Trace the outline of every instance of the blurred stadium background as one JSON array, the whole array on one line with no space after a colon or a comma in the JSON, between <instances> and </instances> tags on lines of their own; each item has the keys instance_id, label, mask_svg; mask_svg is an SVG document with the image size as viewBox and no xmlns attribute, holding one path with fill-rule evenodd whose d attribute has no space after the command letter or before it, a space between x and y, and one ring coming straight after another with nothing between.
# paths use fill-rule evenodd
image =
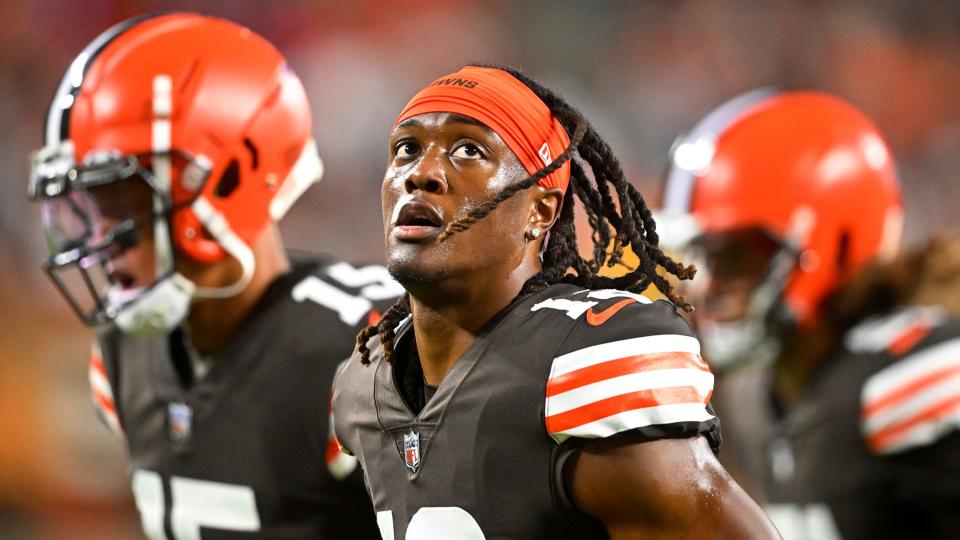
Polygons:
<instances>
[{"instance_id":1,"label":"blurred stadium background","mask_svg":"<svg viewBox=\"0 0 960 540\"><path fill-rule=\"evenodd\" d=\"M88 398L86 369L91 333L78 322L38 268L45 253L37 209L24 198L29 154L40 145L45 110L62 73L83 46L105 28L128 17L157 10L186 9L229 18L256 30L277 45L304 80L313 103L316 135L327 169L326 177L291 213L282 226L290 247L333 252L352 260L376 262L383 256L378 193L386 154L385 137L397 111L422 84L471 60L515 64L565 94L605 134L637 187L654 200L673 138L715 105L736 94L760 85L820 89L838 94L866 110L887 136L899 164L907 209L907 243L912 244L957 222L960 188L960 1L927 0L525 1L398 0L265 2L250 0L190 2L128 1L8 0L0 3L0 159L3 165L0 182L0 539L139 539L121 446L98 424Z\"/></svg>"}]
</instances>

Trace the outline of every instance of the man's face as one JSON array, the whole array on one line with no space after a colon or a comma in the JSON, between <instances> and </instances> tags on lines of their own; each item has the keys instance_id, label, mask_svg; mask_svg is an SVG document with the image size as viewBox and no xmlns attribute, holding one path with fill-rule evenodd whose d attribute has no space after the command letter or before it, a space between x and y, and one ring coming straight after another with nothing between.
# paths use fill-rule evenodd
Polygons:
<instances>
[{"instance_id":1,"label":"man's face","mask_svg":"<svg viewBox=\"0 0 960 540\"><path fill-rule=\"evenodd\" d=\"M382 188L382 199L387 261L390 272L403 284L429 284L494 268L512 268L519 265L524 256L524 232L530 218L531 192L522 192L504 202L488 216L480 220L463 233L457 233L441 244L436 240L446 225L464 216L478 205L490 199L505 187L526 177L526 171L515 155L495 132L473 120L453 113L427 113L410 118L399 124L390 134L388 162Z\"/></svg>"},{"instance_id":2,"label":"man's face","mask_svg":"<svg viewBox=\"0 0 960 540\"><path fill-rule=\"evenodd\" d=\"M708 320L712 322L723 323L741 320L746 316L753 293L767 276L771 259L781 247L773 240L759 229L743 229L729 232L706 234L700 237L694 245L695 259L700 270L691 287L690 297L696 308L694 315L696 321Z\"/></svg>"},{"instance_id":3,"label":"man's face","mask_svg":"<svg viewBox=\"0 0 960 540\"><path fill-rule=\"evenodd\" d=\"M95 242L99 242L117 226L127 220L132 220L136 227L136 244L119 251L107 262L106 268L111 282L123 290L131 291L150 285L155 278L153 215L153 192L142 179L134 177L90 189L89 193L96 205L99 214L93 225Z\"/></svg>"}]
</instances>

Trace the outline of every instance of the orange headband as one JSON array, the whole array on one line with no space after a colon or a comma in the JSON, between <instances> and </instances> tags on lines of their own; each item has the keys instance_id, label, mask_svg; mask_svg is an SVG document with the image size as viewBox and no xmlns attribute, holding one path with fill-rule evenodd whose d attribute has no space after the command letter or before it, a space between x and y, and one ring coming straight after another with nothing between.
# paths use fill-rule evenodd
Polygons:
<instances>
[{"instance_id":1,"label":"orange headband","mask_svg":"<svg viewBox=\"0 0 960 540\"><path fill-rule=\"evenodd\" d=\"M481 122L499 135L513 152L531 175L546 166L568 148L569 138L565 130L546 105L532 90L507 72L499 69L468 66L455 73L439 78L416 94L399 115L393 127L412 116L434 112L450 112L460 114ZM569 161L551 174L540 180L538 184L547 188L560 187L564 192L569 184L570 166Z\"/></svg>"}]
</instances>

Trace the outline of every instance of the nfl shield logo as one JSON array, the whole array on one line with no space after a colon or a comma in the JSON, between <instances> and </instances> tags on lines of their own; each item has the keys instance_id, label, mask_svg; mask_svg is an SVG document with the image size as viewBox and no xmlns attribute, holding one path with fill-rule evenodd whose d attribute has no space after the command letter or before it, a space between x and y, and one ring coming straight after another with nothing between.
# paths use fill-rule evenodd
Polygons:
<instances>
[{"instance_id":1,"label":"nfl shield logo","mask_svg":"<svg viewBox=\"0 0 960 540\"><path fill-rule=\"evenodd\" d=\"M192 411L189 406L183 403L170 403L168 406L168 418L169 434L172 440L178 442L185 440L190 436L192 416Z\"/></svg>"},{"instance_id":2,"label":"nfl shield logo","mask_svg":"<svg viewBox=\"0 0 960 540\"><path fill-rule=\"evenodd\" d=\"M419 434L411 430L409 433L404 435L404 460L407 467L413 472L417 471L420 461L420 447Z\"/></svg>"}]
</instances>

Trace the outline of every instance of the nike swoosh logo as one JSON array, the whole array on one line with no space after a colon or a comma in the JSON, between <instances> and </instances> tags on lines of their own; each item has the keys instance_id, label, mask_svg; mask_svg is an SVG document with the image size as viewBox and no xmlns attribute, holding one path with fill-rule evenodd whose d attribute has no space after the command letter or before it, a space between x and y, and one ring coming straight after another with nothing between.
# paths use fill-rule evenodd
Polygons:
<instances>
[{"instance_id":1,"label":"nike swoosh logo","mask_svg":"<svg viewBox=\"0 0 960 540\"><path fill-rule=\"evenodd\" d=\"M592 307L587 311L586 318L587 322L592 326L600 326L603 324L614 315L629 304L637 302L638 301L632 298L627 298L616 303L597 314Z\"/></svg>"}]
</instances>

